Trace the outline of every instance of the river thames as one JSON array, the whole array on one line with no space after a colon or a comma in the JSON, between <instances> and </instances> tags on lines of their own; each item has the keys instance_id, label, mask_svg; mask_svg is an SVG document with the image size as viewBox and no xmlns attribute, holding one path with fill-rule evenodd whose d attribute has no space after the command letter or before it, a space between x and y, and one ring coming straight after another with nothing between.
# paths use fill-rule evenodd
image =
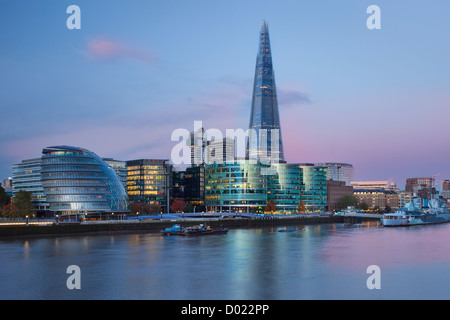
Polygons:
<instances>
[{"instance_id":1,"label":"river thames","mask_svg":"<svg viewBox=\"0 0 450 320\"><path fill-rule=\"evenodd\" d=\"M294 232L278 232L278 228L233 229L225 235L212 235L196 237L164 236L151 233L73 236L0 240L0 299L105 299L212 300L280 300L315 299L450 299L450 224L401 228L385 228L372 224L349 225L339 224L298 226ZM67 268L72 265L79 266L81 289L68 289L66 283L71 274L67 274ZM381 272L379 276L380 289L369 289L366 283L371 274L367 273L367 268L372 265L379 266Z\"/></svg>"}]
</instances>

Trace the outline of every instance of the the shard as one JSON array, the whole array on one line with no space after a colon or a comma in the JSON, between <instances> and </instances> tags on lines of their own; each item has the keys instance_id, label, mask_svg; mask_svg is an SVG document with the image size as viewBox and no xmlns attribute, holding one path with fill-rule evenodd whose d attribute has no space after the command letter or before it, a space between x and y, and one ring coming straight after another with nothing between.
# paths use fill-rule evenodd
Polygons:
<instances>
[{"instance_id":1,"label":"the shard","mask_svg":"<svg viewBox=\"0 0 450 320\"><path fill-rule=\"evenodd\" d=\"M251 160L256 160L265 163L274 163L285 162L279 114L276 87L271 52L268 24L264 20L260 33L259 49L257 55L254 80L251 114L249 128L249 138L247 148L247 158Z\"/></svg>"}]
</instances>

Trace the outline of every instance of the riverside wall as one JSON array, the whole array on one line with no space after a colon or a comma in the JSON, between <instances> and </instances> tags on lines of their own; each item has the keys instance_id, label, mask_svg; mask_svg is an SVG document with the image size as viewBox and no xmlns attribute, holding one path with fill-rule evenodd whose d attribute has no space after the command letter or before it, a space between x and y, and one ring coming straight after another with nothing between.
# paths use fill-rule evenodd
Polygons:
<instances>
[{"instance_id":1,"label":"riverside wall","mask_svg":"<svg viewBox=\"0 0 450 320\"><path fill-rule=\"evenodd\" d=\"M281 218L270 218L248 219L239 218L225 219L214 219L206 220L200 219L181 221L139 221L134 222L126 221L115 221L99 223L63 223L46 226L33 225L23 226L0 226L0 238L10 238L26 236L72 235L83 234L108 233L121 233L129 232L134 233L139 232L158 233L163 229L176 224L183 226L188 226L197 225L201 223L214 227L222 226L229 229L238 228L271 227L319 224L340 223L345 223L344 218L339 216L301 216L303 217Z\"/></svg>"}]
</instances>

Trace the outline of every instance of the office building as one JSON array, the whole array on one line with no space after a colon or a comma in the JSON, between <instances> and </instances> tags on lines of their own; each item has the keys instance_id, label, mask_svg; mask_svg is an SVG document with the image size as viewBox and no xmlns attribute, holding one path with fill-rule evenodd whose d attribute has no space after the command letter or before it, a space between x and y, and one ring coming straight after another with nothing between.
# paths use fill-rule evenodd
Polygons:
<instances>
[{"instance_id":1,"label":"office building","mask_svg":"<svg viewBox=\"0 0 450 320\"><path fill-rule=\"evenodd\" d=\"M227 163L207 165L205 170L206 184L206 205L208 209L214 211L262 213L270 200L274 202L278 213L284 213L288 214L297 213L297 208L302 200L306 207L306 213L317 213L325 211L327 202L326 191L327 168L310 164L289 164L283 163L270 165L240 160L233 163Z\"/></svg>"},{"instance_id":2,"label":"office building","mask_svg":"<svg viewBox=\"0 0 450 320\"><path fill-rule=\"evenodd\" d=\"M345 182L345 186L350 186L354 179L354 169L352 164L342 163L336 163L327 162L323 163L319 163L316 165L327 167L328 171L327 170L328 174L327 180L341 181Z\"/></svg>"},{"instance_id":3,"label":"office building","mask_svg":"<svg viewBox=\"0 0 450 320\"><path fill-rule=\"evenodd\" d=\"M41 172L42 166L41 167L42 158L26 159L18 164L14 164L12 167L12 186L13 184L12 193L13 197L20 191L26 191L31 193L33 208L38 215L44 215L49 213L50 206L47 201L42 182Z\"/></svg>"},{"instance_id":4,"label":"office building","mask_svg":"<svg viewBox=\"0 0 450 320\"><path fill-rule=\"evenodd\" d=\"M222 163L227 161L232 163L235 159L235 140L230 138L217 139L219 140L208 141L205 148L205 152L206 156L205 163L209 164L218 163Z\"/></svg>"},{"instance_id":5,"label":"office building","mask_svg":"<svg viewBox=\"0 0 450 320\"><path fill-rule=\"evenodd\" d=\"M2 187L3 187L7 195L12 196L13 188L13 181L11 177L9 178L5 179L4 178Z\"/></svg>"},{"instance_id":6,"label":"office building","mask_svg":"<svg viewBox=\"0 0 450 320\"><path fill-rule=\"evenodd\" d=\"M168 212L170 205L168 205L170 195L169 195L172 176L172 165L168 163L168 160L152 159L139 159L135 160L127 161L127 192L130 202L137 203L142 203L152 205L160 205L163 212Z\"/></svg>"},{"instance_id":7,"label":"office building","mask_svg":"<svg viewBox=\"0 0 450 320\"><path fill-rule=\"evenodd\" d=\"M353 187L351 186L346 185L345 181L341 181L327 180L327 204L328 210L326 211L335 211L333 210L339 209L338 206L340 200L345 196L349 196L353 195Z\"/></svg>"},{"instance_id":8,"label":"office building","mask_svg":"<svg viewBox=\"0 0 450 320\"><path fill-rule=\"evenodd\" d=\"M404 191L400 191L398 192L399 200L399 208L402 208L406 206L407 204L412 202L413 201L413 197L412 197L411 193Z\"/></svg>"},{"instance_id":9,"label":"office building","mask_svg":"<svg viewBox=\"0 0 450 320\"><path fill-rule=\"evenodd\" d=\"M381 190L379 189L390 191L397 191L397 188L396 183L389 181L355 181L351 183L351 185L354 189L375 190Z\"/></svg>"},{"instance_id":10,"label":"office building","mask_svg":"<svg viewBox=\"0 0 450 320\"><path fill-rule=\"evenodd\" d=\"M273 170L266 175L267 179L267 192L268 194L267 201L274 201L277 211L285 213L296 213L300 202L301 178L299 164L287 164L281 163L279 164L273 164L271 168Z\"/></svg>"},{"instance_id":11,"label":"office building","mask_svg":"<svg viewBox=\"0 0 450 320\"><path fill-rule=\"evenodd\" d=\"M184 187L185 202L193 207L196 212L202 211L206 210L205 205L205 165L198 165L186 168L185 175L185 189Z\"/></svg>"},{"instance_id":12,"label":"office building","mask_svg":"<svg viewBox=\"0 0 450 320\"><path fill-rule=\"evenodd\" d=\"M442 191L450 191L450 182L449 180L446 180L442 181Z\"/></svg>"},{"instance_id":13,"label":"office building","mask_svg":"<svg viewBox=\"0 0 450 320\"><path fill-rule=\"evenodd\" d=\"M260 172L264 166L259 163L251 163L245 160L241 160L230 163L226 163L206 165L205 170L205 178L206 202L207 210L219 212L262 212L267 203L267 177Z\"/></svg>"},{"instance_id":14,"label":"office building","mask_svg":"<svg viewBox=\"0 0 450 320\"><path fill-rule=\"evenodd\" d=\"M300 198L306 206L306 213L320 213L326 211L327 201L327 167L318 165L305 163L299 165L300 171L300 179L301 183L300 194Z\"/></svg>"},{"instance_id":15,"label":"office building","mask_svg":"<svg viewBox=\"0 0 450 320\"><path fill-rule=\"evenodd\" d=\"M174 168L176 167L172 168L172 183L170 196L171 202L171 204L174 199L183 200L184 202L185 196L185 192L186 180L185 176L186 174L186 170L182 168Z\"/></svg>"},{"instance_id":16,"label":"office building","mask_svg":"<svg viewBox=\"0 0 450 320\"><path fill-rule=\"evenodd\" d=\"M280 121L279 115L277 94L273 67L268 25L264 20L260 33L259 47L257 55L254 79L250 121L249 128L249 137L247 149L247 158L265 163L272 163L285 162Z\"/></svg>"},{"instance_id":17,"label":"office building","mask_svg":"<svg viewBox=\"0 0 450 320\"><path fill-rule=\"evenodd\" d=\"M204 127L190 133L189 139L187 139L187 143L190 148L190 165L201 165L205 163L205 157L206 137Z\"/></svg>"},{"instance_id":18,"label":"office building","mask_svg":"<svg viewBox=\"0 0 450 320\"><path fill-rule=\"evenodd\" d=\"M432 195L438 194L438 193L435 187L435 177L422 177L420 178L409 178L406 180L405 191L411 193L414 197L422 199L431 199Z\"/></svg>"},{"instance_id":19,"label":"office building","mask_svg":"<svg viewBox=\"0 0 450 320\"><path fill-rule=\"evenodd\" d=\"M375 210L390 211L397 210L407 199L406 195L400 196L396 191L383 189L354 189L354 194L357 198L360 203L366 203L369 210Z\"/></svg>"},{"instance_id":20,"label":"office building","mask_svg":"<svg viewBox=\"0 0 450 320\"><path fill-rule=\"evenodd\" d=\"M127 176L126 161L114 160L116 159L108 158L103 158L103 159L117 174L119 178L125 189L126 191L127 185Z\"/></svg>"}]
</instances>

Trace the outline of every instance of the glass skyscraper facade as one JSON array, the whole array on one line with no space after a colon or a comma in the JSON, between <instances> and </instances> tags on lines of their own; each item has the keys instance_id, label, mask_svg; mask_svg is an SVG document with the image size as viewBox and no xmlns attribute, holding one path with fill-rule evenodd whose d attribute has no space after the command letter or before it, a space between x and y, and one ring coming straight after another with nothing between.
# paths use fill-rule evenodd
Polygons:
<instances>
[{"instance_id":1,"label":"glass skyscraper facade","mask_svg":"<svg viewBox=\"0 0 450 320\"><path fill-rule=\"evenodd\" d=\"M164 212L167 212L168 204L168 197L169 187L171 184L172 167L168 162L168 160L154 159L140 159L136 160L127 161L127 191L130 201L134 203L159 204Z\"/></svg>"},{"instance_id":2,"label":"glass skyscraper facade","mask_svg":"<svg viewBox=\"0 0 450 320\"><path fill-rule=\"evenodd\" d=\"M311 164L289 164L285 161L275 81L269 35L268 25L265 21L261 28L259 46L256 62L246 160L237 160L233 162L207 164L205 170L206 205L208 210L217 211L254 212L263 212L269 201L274 201L277 213L296 213L302 200L306 208L305 213L317 213L324 212L327 204L327 167Z\"/></svg>"},{"instance_id":3,"label":"glass skyscraper facade","mask_svg":"<svg viewBox=\"0 0 450 320\"><path fill-rule=\"evenodd\" d=\"M94 153L88 150L76 147L64 146L43 148L41 164L41 177L46 199L50 206L50 211L61 214L123 213L129 211L129 204L126 192L116 172L107 163Z\"/></svg>"},{"instance_id":4,"label":"glass skyscraper facade","mask_svg":"<svg viewBox=\"0 0 450 320\"><path fill-rule=\"evenodd\" d=\"M257 55L254 79L251 113L249 128L249 137L247 149L247 158L260 161L264 163L272 163L285 162L278 106L277 94L273 67L268 26L267 22L264 21L260 33L259 49Z\"/></svg>"}]
</instances>

